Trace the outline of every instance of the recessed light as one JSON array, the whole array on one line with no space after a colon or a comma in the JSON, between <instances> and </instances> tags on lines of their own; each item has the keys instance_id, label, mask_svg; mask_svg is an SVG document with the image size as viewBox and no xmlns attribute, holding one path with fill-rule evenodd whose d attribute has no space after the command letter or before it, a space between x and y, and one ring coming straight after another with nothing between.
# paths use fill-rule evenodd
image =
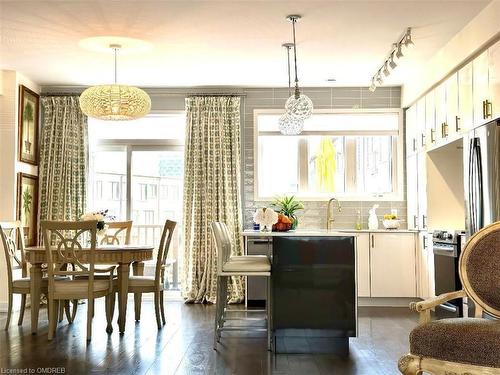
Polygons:
<instances>
[{"instance_id":1,"label":"recessed light","mask_svg":"<svg viewBox=\"0 0 500 375\"><path fill-rule=\"evenodd\" d=\"M326 81L329 82L336 82L336 79L334 78L327 78Z\"/></svg>"}]
</instances>

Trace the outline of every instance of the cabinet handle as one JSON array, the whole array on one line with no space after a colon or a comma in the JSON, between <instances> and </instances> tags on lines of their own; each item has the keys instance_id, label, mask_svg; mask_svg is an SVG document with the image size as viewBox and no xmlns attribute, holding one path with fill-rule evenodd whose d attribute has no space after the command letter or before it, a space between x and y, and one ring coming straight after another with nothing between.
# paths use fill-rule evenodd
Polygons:
<instances>
[{"instance_id":1,"label":"cabinet handle","mask_svg":"<svg viewBox=\"0 0 500 375\"><path fill-rule=\"evenodd\" d=\"M492 102L485 100L485 119L492 117Z\"/></svg>"},{"instance_id":2,"label":"cabinet handle","mask_svg":"<svg viewBox=\"0 0 500 375\"><path fill-rule=\"evenodd\" d=\"M482 105L483 119L487 118L486 117L486 101L483 100Z\"/></svg>"},{"instance_id":3,"label":"cabinet handle","mask_svg":"<svg viewBox=\"0 0 500 375\"><path fill-rule=\"evenodd\" d=\"M427 238L424 234L423 241L423 245L424 249L427 249Z\"/></svg>"},{"instance_id":4,"label":"cabinet handle","mask_svg":"<svg viewBox=\"0 0 500 375\"><path fill-rule=\"evenodd\" d=\"M417 228L418 224L417 223L417 215L413 215L413 227L416 228Z\"/></svg>"},{"instance_id":5,"label":"cabinet handle","mask_svg":"<svg viewBox=\"0 0 500 375\"><path fill-rule=\"evenodd\" d=\"M427 228L427 222L426 224L427 217L426 215L422 215L422 225L423 229Z\"/></svg>"},{"instance_id":6,"label":"cabinet handle","mask_svg":"<svg viewBox=\"0 0 500 375\"><path fill-rule=\"evenodd\" d=\"M448 137L448 125L445 121L443 124L442 122L442 137L444 138Z\"/></svg>"},{"instance_id":7,"label":"cabinet handle","mask_svg":"<svg viewBox=\"0 0 500 375\"><path fill-rule=\"evenodd\" d=\"M457 132L459 132L461 129L460 122L460 118L459 116L455 116L455 127Z\"/></svg>"},{"instance_id":8,"label":"cabinet handle","mask_svg":"<svg viewBox=\"0 0 500 375\"><path fill-rule=\"evenodd\" d=\"M371 238L371 247L374 248L374 236L372 233Z\"/></svg>"},{"instance_id":9,"label":"cabinet handle","mask_svg":"<svg viewBox=\"0 0 500 375\"><path fill-rule=\"evenodd\" d=\"M431 143L434 143L435 141L435 129L431 129Z\"/></svg>"},{"instance_id":10,"label":"cabinet handle","mask_svg":"<svg viewBox=\"0 0 500 375\"><path fill-rule=\"evenodd\" d=\"M425 146L425 134L422 133L421 136L421 145L422 147Z\"/></svg>"},{"instance_id":11,"label":"cabinet handle","mask_svg":"<svg viewBox=\"0 0 500 375\"><path fill-rule=\"evenodd\" d=\"M416 145L417 143L416 138L413 138L413 151L416 151L417 147Z\"/></svg>"}]
</instances>

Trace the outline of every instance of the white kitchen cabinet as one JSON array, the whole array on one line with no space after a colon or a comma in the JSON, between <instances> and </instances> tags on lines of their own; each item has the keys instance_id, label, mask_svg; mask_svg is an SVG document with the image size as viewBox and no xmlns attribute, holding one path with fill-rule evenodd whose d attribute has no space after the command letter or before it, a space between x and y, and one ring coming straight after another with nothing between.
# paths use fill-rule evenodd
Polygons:
<instances>
[{"instance_id":1,"label":"white kitchen cabinet","mask_svg":"<svg viewBox=\"0 0 500 375\"><path fill-rule=\"evenodd\" d=\"M474 118L473 111L473 97L472 62L462 67L458 72L458 95L459 99L458 112L458 121L454 124L457 132L467 131L473 127Z\"/></svg>"},{"instance_id":2,"label":"white kitchen cabinet","mask_svg":"<svg viewBox=\"0 0 500 375\"><path fill-rule=\"evenodd\" d=\"M426 134L425 138L427 147L431 147L435 144L436 140L436 117L435 94L435 90L430 91L425 97L425 134Z\"/></svg>"},{"instance_id":3,"label":"white kitchen cabinet","mask_svg":"<svg viewBox=\"0 0 500 375\"><path fill-rule=\"evenodd\" d=\"M446 118L440 134L441 138L446 139L449 137L452 137L458 133L457 128L457 124L459 121L459 98L458 79L458 75L459 74L455 73L445 81L446 93Z\"/></svg>"},{"instance_id":4,"label":"white kitchen cabinet","mask_svg":"<svg viewBox=\"0 0 500 375\"><path fill-rule=\"evenodd\" d=\"M477 126L483 123L490 117L491 107L491 98L489 88L489 51L486 50L474 59L472 63L473 71L473 104L474 126Z\"/></svg>"},{"instance_id":5,"label":"white kitchen cabinet","mask_svg":"<svg viewBox=\"0 0 500 375\"><path fill-rule=\"evenodd\" d=\"M416 106L416 114L417 136L417 151L421 151L425 149L426 143L426 102L424 97L417 101Z\"/></svg>"},{"instance_id":6,"label":"white kitchen cabinet","mask_svg":"<svg viewBox=\"0 0 500 375\"><path fill-rule=\"evenodd\" d=\"M417 150L417 139L418 135L417 124L417 109L415 104L407 109L405 116L405 125L406 147L406 154L407 156L415 154Z\"/></svg>"},{"instance_id":7,"label":"white kitchen cabinet","mask_svg":"<svg viewBox=\"0 0 500 375\"><path fill-rule=\"evenodd\" d=\"M445 82L444 82L435 88L435 108L436 124L435 126L436 132L433 136L438 144L441 140L441 139L445 138L444 133L444 128L447 121L447 88Z\"/></svg>"},{"instance_id":8,"label":"white kitchen cabinet","mask_svg":"<svg viewBox=\"0 0 500 375\"><path fill-rule=\"evenodd\" d=\"M358 297L370 297L370 256L369 237L369 233L361 233L357 235L357 283Z\"/></svg>"},{"instance_id":9,"label":"white kitchen cabinet","mask_svg":"<svg viewBox=\"0 0 500 375\"><path fill-rule=\"evenodd\" d=\"M417 230L419 222L418 213L418 154L414 154L407 157L406 161L407 181L407 221L408 229L413 230Z\"/></svg>"},{"instance_id":10,"label":"white kitchen cabinet","mask_svg":"<svg viewBox=\"0 0 500 375\"><path fill-rule=\"evenodd\" d=\"M426 165L427 161L427 154L424 152L418 154L417 159L417 172L418 178L417 182L418 186L417 202L418 210L418 227L421 231L427 229L427 169Z\"/></svg>"},{"instance_id":11,"label":"white kitchen cabinet","mask_svg":"<svg viewBox=\"0 0 500 375\"><path fill-rule=\"evenodd\" d=\"M371 297L416 297L417 293L416 286L415 241L415 234L411 233L370 233Z\"/></svg>"},{"instance_id":12,"label":"white kitchen cabinet","mask_svg":"<svg viewBox=\"0 0 500 375\"><path fill-rule=\"evenodd\" d=\"M416 259L417 264L418 286L418 297L423 299L427 299L431 297L430 289L430 285L431 277L433 281L433 274L430 273L430 267L431 265L429 261L430 255L432 252L431 243L432 243L427 232L421 231L418 235L418 239Z\"/></svg>"},{"instance_id":13,"label":"white kitchen cabinet","mask_svg":"<svg viewBox=\"0 0 500 375\"><path fill-rule=\"evenodd\" d=\"M489 88L489 92L491 97L492 107L492 118L500 117L500 42L498 42L488 49L488 57L489 65L488 70Z\"/></svg>"}]
</instances>

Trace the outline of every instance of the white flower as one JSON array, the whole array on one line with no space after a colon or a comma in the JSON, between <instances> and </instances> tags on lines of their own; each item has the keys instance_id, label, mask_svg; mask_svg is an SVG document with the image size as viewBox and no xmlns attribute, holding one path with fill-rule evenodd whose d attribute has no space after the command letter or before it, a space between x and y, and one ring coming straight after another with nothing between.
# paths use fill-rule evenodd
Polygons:
<instances>
[{"instance_id":1,"label":"white flower","mask_svg":"<svg viewBox=\"0 0 500 375\"><path fill-rule=\"evenodd\" d=\"M262 226L268 227L268 228L277 223L278 221L278 214L274 210L265 208L260 208L262 209L257 209L254 215L254 222Z\"/></svg>"}]
</instances>

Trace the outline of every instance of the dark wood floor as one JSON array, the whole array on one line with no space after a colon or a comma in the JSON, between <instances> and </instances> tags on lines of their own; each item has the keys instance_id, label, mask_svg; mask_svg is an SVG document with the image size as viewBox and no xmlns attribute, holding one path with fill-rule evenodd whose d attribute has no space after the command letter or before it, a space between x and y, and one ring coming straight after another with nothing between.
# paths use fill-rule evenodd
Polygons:
<instances>
[{"instance_id":1,"label":"dark wood floor","mask_svg":"<svg viewBox=\"0 0 500 375\"><path fill-rule=\"evenodd\" d=\"M360 308L359 327L359 337L350 340L350 356L344 359L334 355L274 355L267 352L265 336L259 333L249 334L242 338L241 333L224 336L217 352L212 349L214 307L203 305L185 305L180 302L166 301L167 325L161 330L157 331L152 302L144 302L140 324L133 320L133 299L128 303L126 334L120 335L117 330L109 336L105 331L104 304L97 302L93 328L93 340L86 346L85 305L80 306L77 319L71 326L65 321L59 324L56 337L52 342L47 342L47 322L45 309L41 310L40 322L38 335L31 335L29 323L30 319L28 310L22 327L17 326L17 314L14 314L9 332L4 331L5 314L0 314L0 369L5 373L5 369L34 369L36 374L40 367L63 367L66 374L268 374L351 374L384 375L397 374L397 359L408 350L408 334L416 323L416 317L405 308Z\"/></svg>"}]
</instances>

